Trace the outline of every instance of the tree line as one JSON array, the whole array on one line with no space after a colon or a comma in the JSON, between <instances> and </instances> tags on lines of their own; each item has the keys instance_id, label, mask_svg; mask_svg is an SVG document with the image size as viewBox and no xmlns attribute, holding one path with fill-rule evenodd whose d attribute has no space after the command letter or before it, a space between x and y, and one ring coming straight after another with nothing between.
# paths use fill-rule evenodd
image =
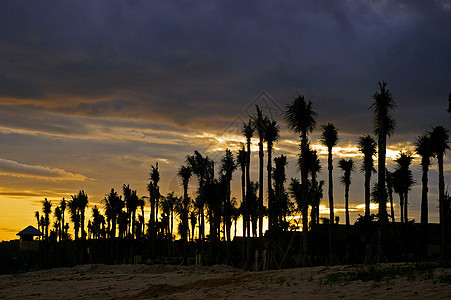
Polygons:
<instances>
[{"instance_id":1,"label":"tree line","mask_svg":"<svg viewBox=\"0 0 451 300\"><path fill-rule=\"evenodd\" d=\"M320 226L319 208L327 183L328 193L329 218L324 218L322 224L328 226L328 262L333 263L336 258L336 240L337 218L334 214L333 149L339 142L339 132L333 123L322 124L320 143L326 147L328 152L327 163L328 181L318 180L318 174L323 169L317 151L312 148L309 135L316 128L318 116L311 101L307 101L302 95L298 95L286 106L285 119L290 130L299 135L300 151L296 162L301 179L291 178L288 183L286 174L287 156L281 155L273 158L273 148L280 138L280 126L277 121L265 116L259 106L242 126L242 133L246 141L236 154L227 148L216 172L214 160L197 151L187 156L177 173L183 187L183 196L177 196L172 192L162 196L159 186L160 176L158 163L151 166L146 196L138 197L137 192L124 183L121 196L112 188L102 201L103 208L94 207L85 227L88 196L82 189L68 200L63 198L53 210L54 218L53 228L49 228L53 203L46 199L42 202L42 214L35 212L38 229L44 232L43 241L65 241L72 238L68 231L71 222L82 261L86 240L130 241L124 245L132 255L136 248L135 241L146 241L148 257L155 259L158 255L158 241L166 240L171 251L176 235L180 237L180 251L183 263L188 263L188 256L196 253L203 264L217 261L218 253L224 253L222 262L230 263L233 224L235 237L237 224L240 218L244 241L240 250L242 267L250 268L255 260L260 263L263 259L263 249L268 249L270 255L276 238L285 232L293 232L300 227L293 215L301 214L303 239L302 245L303 263L308 264L311 238L307 234ZM400 223L408 224L408 195L415 183L410 169L414 153L400 151L394 171L386 169L386 156L387 140L394 132L396 125L391 113L397 106L385 82L379 82L379 90L373 94L371 108L373 115L373 133L358 137L358 149L363 158L360 170L364 175L364 211L355 224L377 224L377 242L379 246L389 239L388 227L395 222L393 193L399 194ZM441 232L441 257L445 259L450 219L450 197L445 190L444 177L444 156L449 148L449 131L441 125L416 137L415 153L421 157L422 178L421 217L422 233L427 236L428 212L428 171L433 159L437 159L439 191L439 208ZM358 168L353 158L341 158L337 165L342 173L341 182L345 188L345 224L347 241L350 229L349 206L349 197L352 173ZM250 177L252 139L258 139L258 180L252 181ZM234 174L238 169L241 176L241 202L231 195L231 182ZM267 163L266 167L267 187L263 187L264 169L264 144L266 144ZM197 191L189 193L188 188L190 181L197 179ZM378 204L378 214L371 214L370 207L371 202ZM368 243L373 238L367 231L362 238ZM371 177L377 172L377 180L371 187ZM150 214L146 217L143 209L150 205ZM263 237L272 242L272 246L266 246ZM264 220L267 220L267 232L263 232ZM267 207L263 201L265 189L267 196ZM70 223L65 220L66 209L70 218ZM377 156L377 171L373 166ZM210 229L207 236L206 223ZM192 242L196 250L192 251Z\"/></svg>"}]
</instances>

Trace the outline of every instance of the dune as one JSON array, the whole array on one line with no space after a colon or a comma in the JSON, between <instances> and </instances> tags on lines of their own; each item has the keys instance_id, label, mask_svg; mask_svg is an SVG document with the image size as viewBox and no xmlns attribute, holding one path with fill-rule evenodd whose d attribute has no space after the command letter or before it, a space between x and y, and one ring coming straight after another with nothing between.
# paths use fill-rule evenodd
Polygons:
<instances>
[{"instance_id":1,"label":"dune","mask_svg":"<svg viewBox=\"0 0 451 300\"><path fill-rule=\"evenodd\" d=\"M0 299L132 299L240 299L247 298L270 299L384 299L388 298L395 299L401 298L416 299L451 299L450 268L437 268L421 271L415 270L398 274L383 271L379 277L377 270L387 270L409 269L410 264L394 264L378 265L377 269L371 269L360 265L344 266L325 266L253 272L249 272L223 265L211 266L127 265L83 265L70 268L59 268L29 272L21 274L0 276ZM367 277L376 274L375 278Z\"/></svg>"}]
</instances>

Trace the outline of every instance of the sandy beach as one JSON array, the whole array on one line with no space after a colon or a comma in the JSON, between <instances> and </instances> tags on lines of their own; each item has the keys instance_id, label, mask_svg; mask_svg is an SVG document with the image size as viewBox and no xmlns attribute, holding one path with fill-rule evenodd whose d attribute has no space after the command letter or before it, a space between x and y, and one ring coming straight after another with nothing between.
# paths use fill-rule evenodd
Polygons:
<instances>
[{"instance_id":1,"label":"sandy beach","mask_svg":"<svg viewBox=\"0 0 451 300\"><path fill-rule=\"evenodd\" d=\"M138 265L82 265L72 268L60 268L30 272L21 274L0 276L0 299L171 299L243 299L247 298L270 299L364 299L397 299L401 298L412 299L451 299L451 283L442 281L451 275L451 268L437 268L422 272L415 271L406 274L387 276L377 280L355 279L355 275L368 269L362 266L341 266L300 268L259 272L249 272L223 265L209 267L199 266ZM382 265L381 268L400 267L410 267L406 264Z\"/></svg>"}]
</instances>

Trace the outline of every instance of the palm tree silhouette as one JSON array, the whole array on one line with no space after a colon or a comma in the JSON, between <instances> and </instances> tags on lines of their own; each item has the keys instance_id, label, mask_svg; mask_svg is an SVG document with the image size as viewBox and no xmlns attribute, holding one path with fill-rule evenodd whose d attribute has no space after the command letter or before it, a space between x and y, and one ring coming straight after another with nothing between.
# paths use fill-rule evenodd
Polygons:
<instances>
[{"instance_id":1,"label":"palm tree silhouette","mask_svg":"<svg viewBox=\"0 0 451 300\"><path fill-rule=\"evenodd\" d=\"M78 210L78 205L77 200L78 202L78 197L71 197L72 199L68 201L68 205L70 217L74 225L74 229L75 239L77 242L79 238L80 220L80 216Z\"/></svg>"},{"instance_id":2,"label":"palm tree silhouette","mask_svg":"<svg viewBox=\"0 0 451 300\"><path fill-rule=\"evenodd\" d=\"M393 224L395 221L394 209L393 200L393 188L394 176L393 172L388 171L388 169L386 169L386 186L390 203L391 213L391 217Z\"/></svg>"},{"instance_id":3,"label":"palm tree silhouette","mask_svg":"<svg viewBox=\"0 0 451 300\"><path fill-rule=\"evenodd\" d=\"M35 211L35 217L37 221L37 228L39 232L40 230L40 218L39 211ZM39 238L40 240L40 235Z\"/></svg>"},{"instance_id":4,"label":"palm tree silhouette","mask_svg":"<svg viewBox=\"0 0 451 300\"><path fill-rule=\"evenodd\" d=\"M395 190L400 196L401 220L401 222L408 223L408 192L411 188L414 183L413 178L412 171L408 169L412 161L412 157L410 153L406 153L400 152L399 157L395 161L398 165L398 166L394 173L394 186Z\"/></svg>"},{"instance_id":5,"label":"palm tree silhouette","mask_svg":"<svg viewBox=\"0 0 451 300\"><path fill-rule=\"evenodd\" d=\"M425 225L428 224L428 171L431 164L430 158L433 157L433 151L431 142L430 133L425 133L417 137L415 146L416 146L415 150L417 154L421 156L422 178L422 187L421 210L421 224Z\"/></svg>"},{"instance_id":6,"label":"palm tree silhouette","mask_svg":"<svg viewBox=\"0 0 451 300\"><path fill-rule=\"evenodd\" d=\"M283 155L274 158L274 162L275 166L273 170L273 175L275 189L274 194L274 201L273 205L274 209L274 227L280 227L283 221L286 222L286 217L288 213L289 209L289 201L284 186L286 179L286 175L285 168L288 164L287 160L287 156Z\"/></svg>"},{"instance_id":7,"label":"palm tree silhouette","mask_svg":"<svg viewBox=\"0 0 451 300\"><path fill-rule=\"evenodd\" d=\"M332 148L337 145L339 139L337 130L331 122L326 125L321 126L323 130L322 132L320 141L322 145L326 146L328 149L328 169L329 185L328 190L330 213L330 237L329 235L330 243L330 254L331 264L333 259L334 253L334 211L333 188L333 178L332 174L333 168L332 152Z\"/></svg>"},{"instance_id":8,"label":"palm tree silhouette","mask_svg":"<svg viewBox=\"0 0 451 300\"><path fill-rule=\"evenodd\" d=\"M349 212L349 189L351 182L351 172L355 170L355 164L352 158L347 159L347 160L343 158L339 160L338 165L339 167L344 173L341 178L341 183L346 186L345 187L345 213L346 225L348 231L350 225Z\"/></svg>"},{"instance_id":9,"label":"palm tree silhouette","mask_svg":"<svg viewBox=\"0 0 451 300\"><path fill-rule=\"evenodd\" d=\"M112 187L110 193L106 195L103 201L104 203L104 207L107 217L109 216L111 219L112 225L110 233L110 236L113 240L116 236L116 227L119 215L121 214L123 207L124 209L125 204L122 200L121 195L120 197L114 189Z\"/></svg>"},{"instance_id":10,"label":"palm tree silhouette","mask_svg":"<svg viewBox=\"0 0 451 300\"><path fill-rule=\"evenodd\" d=\"M246 224L247 217L248 211L247 213L246 191L246 176L247 156L247 152L246 154L244 143L242 147L238 152L237 159L236 163L237 163L241 170L241 188L242 196L241 207L241 211L243 222L243 237L246 237L246 232L247 222Z\"/></svg>"},{"instance_id":11,"label":"palm tree silhouette","mask_svg":"<svg viewBox=\"0 0 451 300\"><path fill-rule=\"evenodd\" d=\"M251 236L250 231L250 205L251 207L250 198L250 176L251 146L251 139L255 133L255 129L250 118L248 123L243 123L242 132L246 139L247 153L246 167L246 214L244 217L246 225L243 230L246 231L247 229L247 235L249 238ZM244 233L243 232L243 236L247 236Z\"/></svg>"},{"instance_id":12,"label":"palm tree silhouette","mask_svg":"<svg viewBox=\"0 0 451 300\"><path fill-rule=\"evenodd\" d=\"M182 224L181 237L183 241L183 259L182 264L187 264L187 255L186 251L188 238L187 236L189 223L188 225L189 208L190 200L188 196L188 189L189 181L192 175L192 171L190 167L182 165L179 170L177 174L182 180L183 190L184 191L183 195L182 208L181 216Z\"/></svg>"},{"instance_id":13,"label":"palm tree silhouette","mask_svg":"<svg viewBox=\"0 0 451 300\"><path fill-rule=\"evenodd\" d=\"M150 226L150 235L153 245L156 237L156 228L155 223L158 222L158 207L160 195L159 190L158 183L160 179L160 176L158 168L158 161L155 166L151 165L150 177L150 181L147 187L148 188L150 205L151 205L151 209L149 222Z\"/></svg>"},{"instance_id":14,"label":"palm tree silhouette","mask_svg":"<svg viewBox=\"0 0 451 300\"><path fill-rule=\"evenodd\" d=\"M226 207L231 207L231 198L230 183L232 179L233 172L236 170L237 166L234 159L232 152L228 149L226 149L226 154L221 160L220 172L225 184L225 203ZM224 215L226 221L226 238L229 243L231 240L231 217L228 213Z\"/></svg>"},{"instance_id":15,"label":"palm tree silhouette","mask_svg":"<svg viewBox=\"0 0 451 300\"><path fill-rule=\"evenodd\" d=\"M263 237L263 156L264 158L263 144L265 136L266 128L266 120L257 104L256 106L256 113L251 116L253 124L256 130L257 134L259 138L259 186L258 209L259 223L259 237Z\"/></svg>"},{"instance_id":16,"label":"palm tree silhouette","mask_svg":"<svg viewBox=\"0 0 451 300\"><path fill-rule=\"evenodd\" d=\"M62 216L62 222L63 228L64 230L65 220L65 212L67 203L66 202L65 198L63 197L61 201L60 200L60 205L59 205L61 210ZM64 237L65 237L65 234L61 235Z\"/></svg>"},{"instance_id":17,"label":"palm tree silhouette","mask_svg":"<svg viewBox=\"0 0 451 300\"><path fill-rule=\"evenodd\" d=\"M430 134L431 138L433 152L437 158L438 163L439 175L439 209L440 213L441 235L441 258L445 259L447 256L445 252L446 246L446 238L447 234L446 221L446 214L444 205L445 199L444 169L444 164L443 159L446 152L450 148L448 144L449 144L449 131L442 126L438 126L433 128Z\"/></svg>"},{"instance_id":18,"label":"palm tree silhouette","mask_svg":"<svg viewBox=\"0 0 451 300\"><path fill-rule=\"evenodd\" d=\"M78 208L80 212L81 230L81 236L82 240L85 240L86 238L86 232L84 229L85 214L85 210L88 204L88 197L86 193L82 190L78 192L77 199Z\"/></svg>"},{"instance_id":19,"label":"palm tree silhouette","mask_svg":"<svg viewBox=\"0 0 451 300\"><path fill-rule=\"evenodd\" d=\"M364 155L363 163L360 171L365 173L364 185L365 193L365 218L368 220L370 216L370 199L371 195L370 182L372 173L375 172L373 158L376 154L376 147L377 145L374 139L369 135L365 135L360 137L358 143L358 148L360 152Z\"/></svg>"},{"instance_id":20,"label":"palm tree silhouette","mask_svg":"<svg viewBox=\"0 0 451 300\"><path fill-rule=\"evenodd\" d=\"M305 164L307 169L311 176L311 180L309 186L309 199L306 204L312 206L311 215L311 224L313 225L319 223L319 207L320 201L322 197L322 187L318 186L317 178L317 174L321 171L320 161L316 151L310 148L310 145L308 145L307 157L305 159ZM300 169L302 159L301 155L298 160L298 166ZM305 219L307 222L307 215L305 215ZM306 209L306 213L308 213L308 209Z\"/></svg>"},{"instance_id":21,"label":"palm tree silhouette","mask_svg":"<svg viewBox=\"0 0 451 300\"><path fill-rule=\"evenodd\" d=\"M47 198L46 197L42 203L42 210L44 214L45 218L44 216L45 223L44 224L45 234L45 238L46 242L48 240L49 228L48 228L50 223L49 216L52 210L51 209L52 204L51 201L47 200Z\"/></svg>"},{"instance_id":22,"label":"palm tree silhouette","mask_svg":"<svg viewBox=\"0 0 451 300\"><path fill-rule=\"evenodd\" d=\"M280 133L280 127L275 120L270 120L266 118L265 134L264 138L267 144L268 161L267 166L267 172L268 180L267 178L268 190L268 230L271 230L271 228L274 224L274 218L273 213L274 215L273 209L274 193L272 189L272 156L273 144L279 140L280 136L279 131Z\"/></svg>"},{"instance_id":23,"label":"palm tree silhouette","mask_svg":"<svg viewBox=\"0 0 451 300\"><path fill-rule=\"evenodd\" d=\"M301 191L302 203L308 203L308 170L305 159L309 150L308 134L312 132L316 125L316 121L318 114L313 110L311 101L306 102L303 96L297 95L291 104L287 105L287 110L285 114L285 118L288 124L290 130L300 134L301 144L301 157L299 165L301 172ZM304 221L303 230L306 234L308 230L308 221Z\"/></svg>"},{"instance_id":24,"label":"palm tree silhouette","mask_svg":"<svg viewBox=\"0 0 451 300\"><path fill-rule=\"evenodd\" d=\"M378 82L380 91L373 94L374 101L370 107L373 111L374 115L373 119L374 127L374 133L378 138L378 183L380 187L385 186L386 140L387 134L389 137L393 133L395 126L395 120L390 116L390 111L397 107L395 102L392 97L390 90L386 89L387 82ZM383 188L377 190L381 193L379 196L379 220L385 223L388 221L386 206L386 195L381 194L387 191Z\"/></svg>"},{"instance_id":25,"label":"palm tree silhouette","mask_svg":"<svg viewBox=\"0 0 451 300\"><path fill-rule=\"evenodd\" d=\"M61 242L62 236L62 224L61 226L62 218L62 214L61 210L59 206L57 206L54 211L54 215L56 220L56 225L57 225L55 229L56 229L57 239L58 237L60 242Z\"/></svg>"}]
</instances>

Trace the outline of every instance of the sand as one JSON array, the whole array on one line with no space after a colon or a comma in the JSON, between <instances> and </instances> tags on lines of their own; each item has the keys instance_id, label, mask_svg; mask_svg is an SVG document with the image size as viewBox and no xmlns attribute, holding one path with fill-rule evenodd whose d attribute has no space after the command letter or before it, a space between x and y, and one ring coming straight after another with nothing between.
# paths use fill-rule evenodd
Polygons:
<instances>
[{"instance_id":1,"label":"sand","mask_svg":"<svg viewBox=\"0 0 451 300\"><path fill-rule=\"evenodd\" d=\"M451 269L437 268L426 272L398 275L377 281L369 280L365 281L347 278L347 273L365 269L363 266L341 266L300 268L259 272L248 272L222 265L209 267L197 266L137 265L97 265L83 265L72 268L60 268L30 272L21 274L0 276L0 299L225 299L316 299L429 299L451 299L451 284L440 282L440 278L451 275Z\"/></svg>"}]
</instances>

